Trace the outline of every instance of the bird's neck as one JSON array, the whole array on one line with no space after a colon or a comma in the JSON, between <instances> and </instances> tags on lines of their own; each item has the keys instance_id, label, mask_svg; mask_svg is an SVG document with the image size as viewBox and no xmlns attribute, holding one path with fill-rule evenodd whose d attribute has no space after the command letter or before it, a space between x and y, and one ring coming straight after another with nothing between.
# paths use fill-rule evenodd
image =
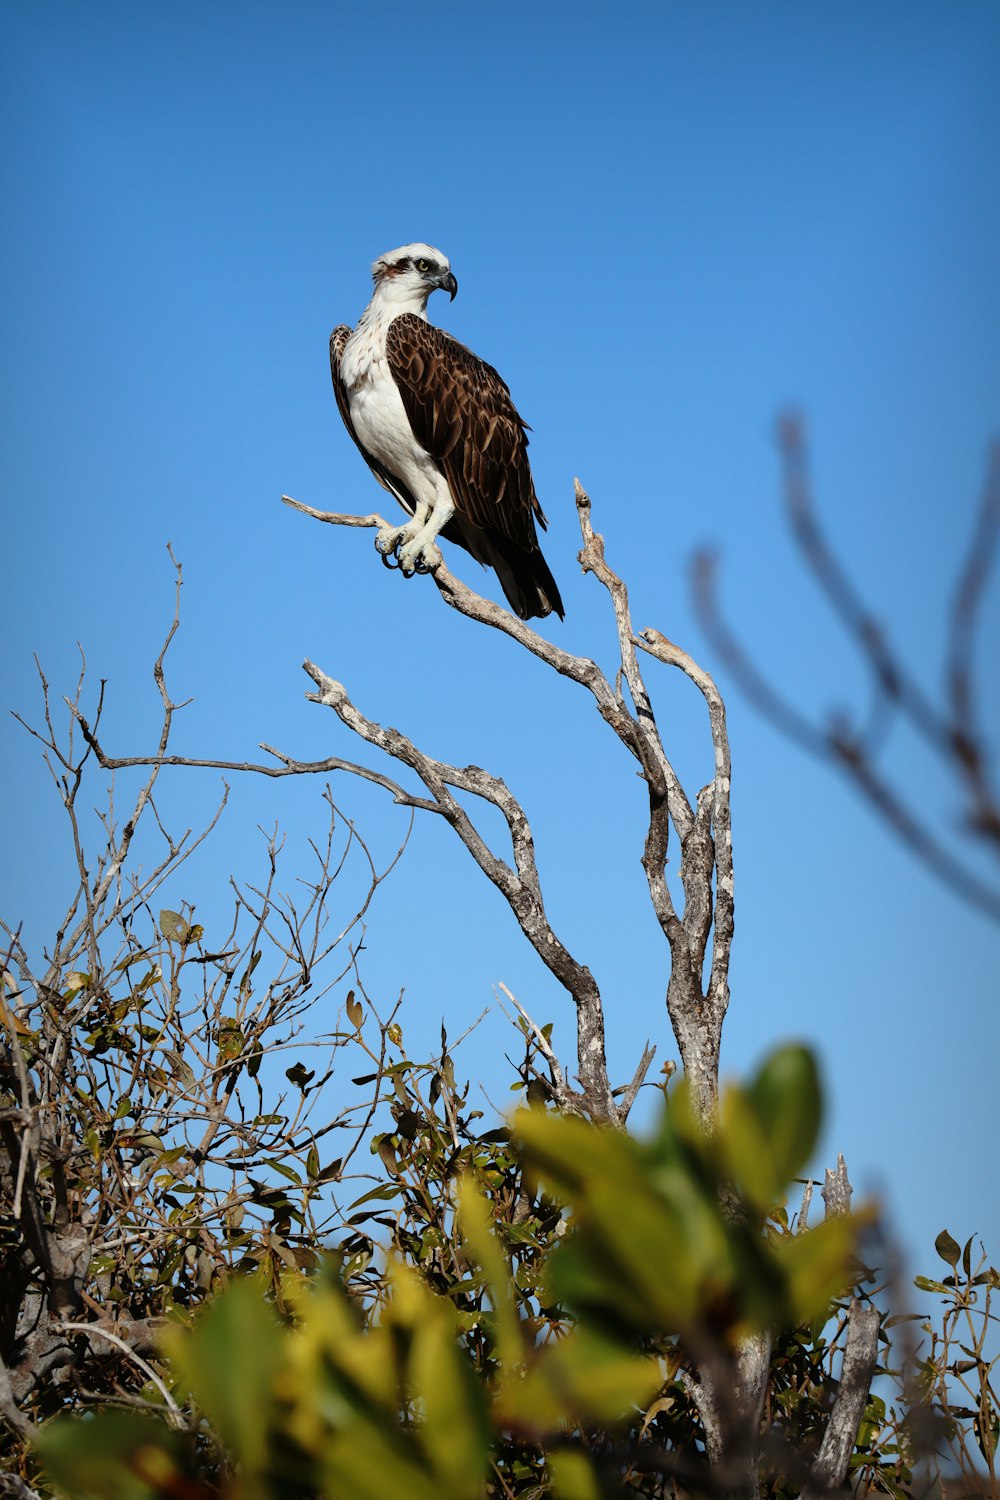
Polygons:
<instances>
[{"instance_id":1,"label":"bird's neck","mask_svg":"<svg viewBox=\"0 0 1000 1500\"><path fill-rule=\"evenodd\" d=\"M426 309L429 291L426 287L408 285L404 277L384 277L376 286L375 291L361 318L359 326L370 327L387 324L395 318L404 314L412 314L426 321Z\"/></svg>"}]
</instances>

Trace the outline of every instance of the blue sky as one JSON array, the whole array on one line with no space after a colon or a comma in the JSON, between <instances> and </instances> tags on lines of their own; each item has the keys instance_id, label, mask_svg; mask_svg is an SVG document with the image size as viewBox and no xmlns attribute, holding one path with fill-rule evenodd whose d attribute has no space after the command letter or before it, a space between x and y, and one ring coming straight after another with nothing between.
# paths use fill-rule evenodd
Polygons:
<instances>
[{"instance_id":1,"label":"blue sky","mask_svg":"<svg viewBox=\"0 0 1000 1500\"><path fill-rule=\"evenodd\" d=\"M244 760L263 739L301 757L361 753L332 716L304 701L303 656L341 679L365 714L403 729L432 754L502 773L531 816L553 925L603 985L615 1081L628 1078L647 1035L673 1056L663 1003L667 966L639 870L643 799L631 765L571 686L443 609L429 580L406 583L379 567L369 534L318 527L278 504L283 491L320 508L365 511L387 504L344 433L328 386L327 333L362 310L375 255L416 238L450 255L461 292L429 313L501 370L533 431L531 455L567 616L544 633L612 668L607 601L578 568L572 476L588 486L612 564L629 579L636 625L659 627L728 681L693 619L687 578L692 550L707 542L721 550L726 613L754 656L810 712L857 700L864 678L798 562L781 517L773 419L788 401L808 415L818 498L832 538L929 689L941 681L941 624L1000 412L999 11L990 3L414 6L50 4L3 8L6 341L4 485L8 506L2 701L31 716L37 706L32 651L60 693L76 679L76 641L109 689L105 743L121 755L152 749L158 706L149 671L172 610L168 539L185 566L183 623L169 668L176 696L196 698L177 723L176 751ZM742 1073L781 1039L804 1038L820 1049L830 1099L824 1157L843 1149L858 1187L883 1194L905 1249L926 1267L938 1229L1000 1241L993 1170L998 934L913 864L831 773L801 759L729 688L738 918L723 1072ZM366 984L384 1004L405 988L404 1027L414 1051L465 1029L504 980L572 1056L570 1008L447 829L424 820L369 918ZM67 895L68 848L36 749L9 719L2 724L6 845L0 906L40 944ZM319 786L245 780L236 787L222 831L179 878L173 904L190 899L207 922L223 909L228 871L249 875L263 853L258 825L287 827L291 868L323 820ZM692 690L649 668L670 750L692 789L711 774L702 705ZM512 1038L496 1006L463 1048L464 1067L503 1103ZM936 820L955 812L955 796L904 732L891 742L895 776ZM386 858L402 836L402 816L376 790L341 781L334 794ZM217 776L174 777L163 798L186 825L210 806ZM997 588L984 626L983 680L996 689ZM489 592L493 581L462 556L455 570Z\"/></svg>"}]
</instances>

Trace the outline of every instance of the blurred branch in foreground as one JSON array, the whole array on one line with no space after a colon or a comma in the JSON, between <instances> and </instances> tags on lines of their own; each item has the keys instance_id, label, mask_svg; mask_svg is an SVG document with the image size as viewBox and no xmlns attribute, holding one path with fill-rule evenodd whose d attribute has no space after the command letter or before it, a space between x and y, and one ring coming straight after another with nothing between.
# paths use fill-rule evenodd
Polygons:
<instances>
[{"instance_id":1,"label":"blurred branch in foreground","mask_svg":"<svg viewBox=\"0 0 1000 1500\"><path fill-rule=\"evenodd\" d=\"M928 694L921 677L911 672L832 548L818 521L808 471L808 452L802 423L787 414L779 423L784 497L792 532L811 573L865 662L871 677L872 701L866 722L832 709L825 725L811 722L756 665L724 618L719 603L714 555L700 552L694 562L694 593L698 615L714 646L751 702L778 730L816 758L838 766L903 843L946 885L970 904L1000 922L1000 879L983 878L972 866L970 841L1000 857L1000 792L995 783L991 753L982 724L981 687L974 669L983 598L995 558L1000 522L1000 443L991 452L973 536L954 588L946 632L946 670L941 702ZM916 806L902 793L894 767L883 754L889 729L897 715L907 722L943 765L963 806L957 828L948 830L946 810L926 796Z\"/></svg>"}]
</instances>

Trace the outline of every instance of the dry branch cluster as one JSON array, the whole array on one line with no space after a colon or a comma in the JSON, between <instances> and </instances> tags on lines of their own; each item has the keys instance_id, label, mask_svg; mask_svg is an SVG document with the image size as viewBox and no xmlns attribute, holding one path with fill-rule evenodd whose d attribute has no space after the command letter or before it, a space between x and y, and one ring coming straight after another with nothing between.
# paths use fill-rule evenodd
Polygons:
<instances>
[{"instance_id":1,"label":"dry branch cluster","mask_svg":"<svg viewBox=\"0 0 1000 1500\"><path fill-rule=\"evenodd\" d=\"M164 656L178 624L177 612L154 671L164 710L158 752L123 816L116 806L114 785L99 819L99 849L89 849L80 792L88 759L98 757L103 684L92 728L82 714L83 675L70 702L68 734L59 734L43 676L44 727L36 732L67 816L76 866L76 887L42 967L34 962L20 931L7 925L0 1004L0 1413L23 1436L33 1428L25 1407L43 1417L70 1400L134 1400L147 1381L164 1390L151 1365L166 1313L199 1299L231 1266L266 1261L312 1264L334 1214L320 1189L343 1176L374 1115L375 1102L330 1110L328 1081L338 1048L364 1045L356 1024L318 1036L306 1028L308 1013L343 979L354 980L365 911L387 870L377 870L364 842L327 793L325 838L312 846L313 869L294 898L278 886L280 840L267 838L262 881L255 885L231 884L231 915L224 929L206 933L191 910L160 905L183 863L216 826L227 796L200 837L174 837L158 815L154 788L165 764L175 709L164 683ZM361 899L340 923L333 921L330 893L349 860L363 869ZM161 848L145 867L130 856L142 825ZM324 1170L319 1156L334 1131L339 1156ZM385 1030L369 1059L381 1081ZM319 1050L320 1064L306 1068L307 1049ZM278 1088L272 1072L279 1059L287 1064Z\"/></svg>"}]
</instances>

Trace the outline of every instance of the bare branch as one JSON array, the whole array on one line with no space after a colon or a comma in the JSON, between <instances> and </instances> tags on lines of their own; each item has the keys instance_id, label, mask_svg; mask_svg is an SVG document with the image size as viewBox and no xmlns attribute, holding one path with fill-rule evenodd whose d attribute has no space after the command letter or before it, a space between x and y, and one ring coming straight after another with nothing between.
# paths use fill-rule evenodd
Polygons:
<instances>
[{"instance_id":1,"label":"bare branch","mask_svg":"<svg viewBox=\"0 0 1000 1500\"><path fill-rule=\"evenodd\" d=\"M64 1322L60 1325L64 1332L79 1332L91 1339L97 1338L105 1340L121 1350L126 1356L146 1377L153 1384L163 1397L173 1426L186 1426L178 1406L169 1389L149 1363L140 1356L130 1344L117 1333L105 1326L96 1323Z\"/></svg>"},{"instance_id":2,"label":"bare branch","mask_svg":"<svg viewBox=\"0 0 1000 1500\"><path fill-rule=\"evenodd\" d=\"M852 1299L849 1315L849 1328L836 1399L825 1429L819 1452L802 1493L802 1500L820 1500L840 1492L855 1443L877 1363L880 1316L877 1308Z\"/></svg>"},{"instance_id":3,"label":"bare branch","mask_svg":"<svg viewBox=\"0 0 1000 1500\"><path fill-rule=\"evenodd\" d=\"M0 1357L0 1416L17 1435L22 1438L30 1437L35 1429L35 1425L20 1409L16 1402L9 1372L6 1364Z\"/></svg>"},{"instance_id":4,"label":"bare branch","mask_svg":"<svg viewBox=\"0 0 1000 1500\"><path fill-rule=\"evenodd\" d=\"M981 602L995 561L1000 530L1000 443L995 444L991 453L977 520L967 557L954 590L948 654L948 688L952 714L951 739L953 752L966 778L973 803L969 819L972 829L1000 842L1000 806L997 793L989 780L989 770L979 718L974 681L974 657Z\"/></svg>"},{"instance_id":5,"label":"bare branch","mask_svg":"<svg viewBox=\"0 0 1000 1500\"><path fill-rule=\"evenodd\" d=\"M623 1125L627 1122L628 1116L648 1073L649 1068L655 1058L656 1048L647 1041L645 1045L634 1075L631 1081L624 1091L622 1101L618 1108L619 1123Z\"/></svg>"},{"instance_id":6,"label":"bare branch","mask_svg":"<svg viewBox=\"0 0 1000 1500\"><path fill-rule=\"evenodd\" d=\"M707 704L715 758L715 774L711 787L712 850L716 873L712 968L708 992L720 1021L729 1005L728 968L734 928L734 880L730 804L731 760L724 702L712 677L685 652L658 631L645 629L635 643L664 663L678 668L698 687Z\"/></svg>"},{"instance_id":7,"label":"bare branch","mask_svg":"<svg viewBox=\"0 0 1000 1500\"><path fill-rule=\"evenodd\" d=\"M445 603L467 617L509 636L557 672L584 687L592 693L600 713L635 757L642 763L645 749L636 731L634 721L594 661L572 655L547 640L509 611L476 593L452 574L443 561L433 568L432 577ZM284 502L310 516L333 525L374 527L384 524L380 516L357 517L317 511L286 496Z\"/></svg>"},{"instance_id":8,"label":"bare branch","mask_svg":"<svg viewBox=\"0 0 1000 1500\"><path fill-rule=\"evenodd\" d=\"M786 507L794 535L812 572L842 624L866 657L882 689L889 699L898 700L927 739L939 748L946 743L943 726L935 710L918 683L909 675L888 643L883 628L867 608L822 531L812 497L803 423L796 417L788 413L779 420L778 433Z\"/></svg>"},{"instance_id":9,"label":"bare branch","mask_svg":"<svg viewBox=\"0 0 1000 1500\"><path fill-rule=\"evenodd\" d=\"M37 1491L33 1489L19 1476L12 1472L0 1473L0 1500L42 1500Z\"/></svg>"},{"instance_id":10,"label":"bare branch","mask_svg":"<svg viewBox=\"0 0 1000 1500\"><path fill-rule=\"evenodd\" d=\"M303 667L320 690L309 699L333 710L349 730L414 770L431 794L433 809L449 823L489 880L504 896L531 946L572 997L577 1008L580 1077L589 1113L602 1120L615 1117L604 1059L604 1026L600 995L590 970L577 962L557 938L545 914L534 851L533 835L523 810L502 780L475 766L462 769L432 759L397 730L378 725L361 714L349 698L344 687L308 660ZM491 803L503 814L512 842L515 868L494 854L457 798L450 791L451 786Z\"/></svg>"},{"instance_id":11,"label":"bare branch","mask_svg":"<svg viewBox=\"0 0 1000 1500\"><path fill-rule=\"evenodd\" d=\"M827 1217L841 1217L849 1214L853 1190L848 1177L844 1155L839 1152L836 1169L825 1169L822 1193Z\"/></svg>"},{"instance_id":12,"label":"bare branch","mask_svg":"<svg viewBox=\"0 0 1000 1500\"><path fill-rule=\"evenodd\" d=\"M644 731L644 746L666 786L669 812L682 842L693 824L694 816L690 803L664 751L649 696L642 678L637 658L626 584L606 563L603 537L593 531L591 499L578 480L574 480L576 504L584 545L579 559L584 572L592 572L609 592L614 610L623 672L635 707L638 724Z\"/></svg>"},{"instance_id":13,"label":"bare branch","mask_svg":"<svg viewBox=\"0 0 1000 1500\"><path fill-rule=\"evenodd\" d=\"M287 506L322 522L340 526L366 528L384 529L388 524L381 515L374 513L364 516L347 513L335 513L323 512L298 501L287 495L281 495L281 502Z\"/></svg>"},{"instance_id":14,"label":"bare branch","mask_svg":"<svg viewBox=\"0 0 1000 1500\"><path fill-rule=\"evenodd\" d=\"M226 770L236 773L261 775L275 779L291 776L326 774L342 771L381 786L391 793L395 801L401 805L432 809L430 804L414 798L395 782L365 766L337 757L327 757L319 761L304 762L287 755L266 743L261 743L260 748L272 755L281 763L277 766L250 762L163 754L125 757L111 756L103 749L83 715L70 705L88 745L92 748L100 768L111 771L128 768L177 767Z\"/></svg>"},{"instance_id":15,"label":"bare branch","mask_svg":"<svg viewBox=\"0 0 1000 1500\"><path fill-rule=\"evenodd\" d=\"M501 981L498 986L514 1006L531 1033L538 1049L548 1062L554 1091L558 1103L571 1111L575 1110L576 1104L571 1091L567 1089L562 1068L548 1038L543 1030L533 1019L507 986Z\"/></svg>"}]
</instances>

